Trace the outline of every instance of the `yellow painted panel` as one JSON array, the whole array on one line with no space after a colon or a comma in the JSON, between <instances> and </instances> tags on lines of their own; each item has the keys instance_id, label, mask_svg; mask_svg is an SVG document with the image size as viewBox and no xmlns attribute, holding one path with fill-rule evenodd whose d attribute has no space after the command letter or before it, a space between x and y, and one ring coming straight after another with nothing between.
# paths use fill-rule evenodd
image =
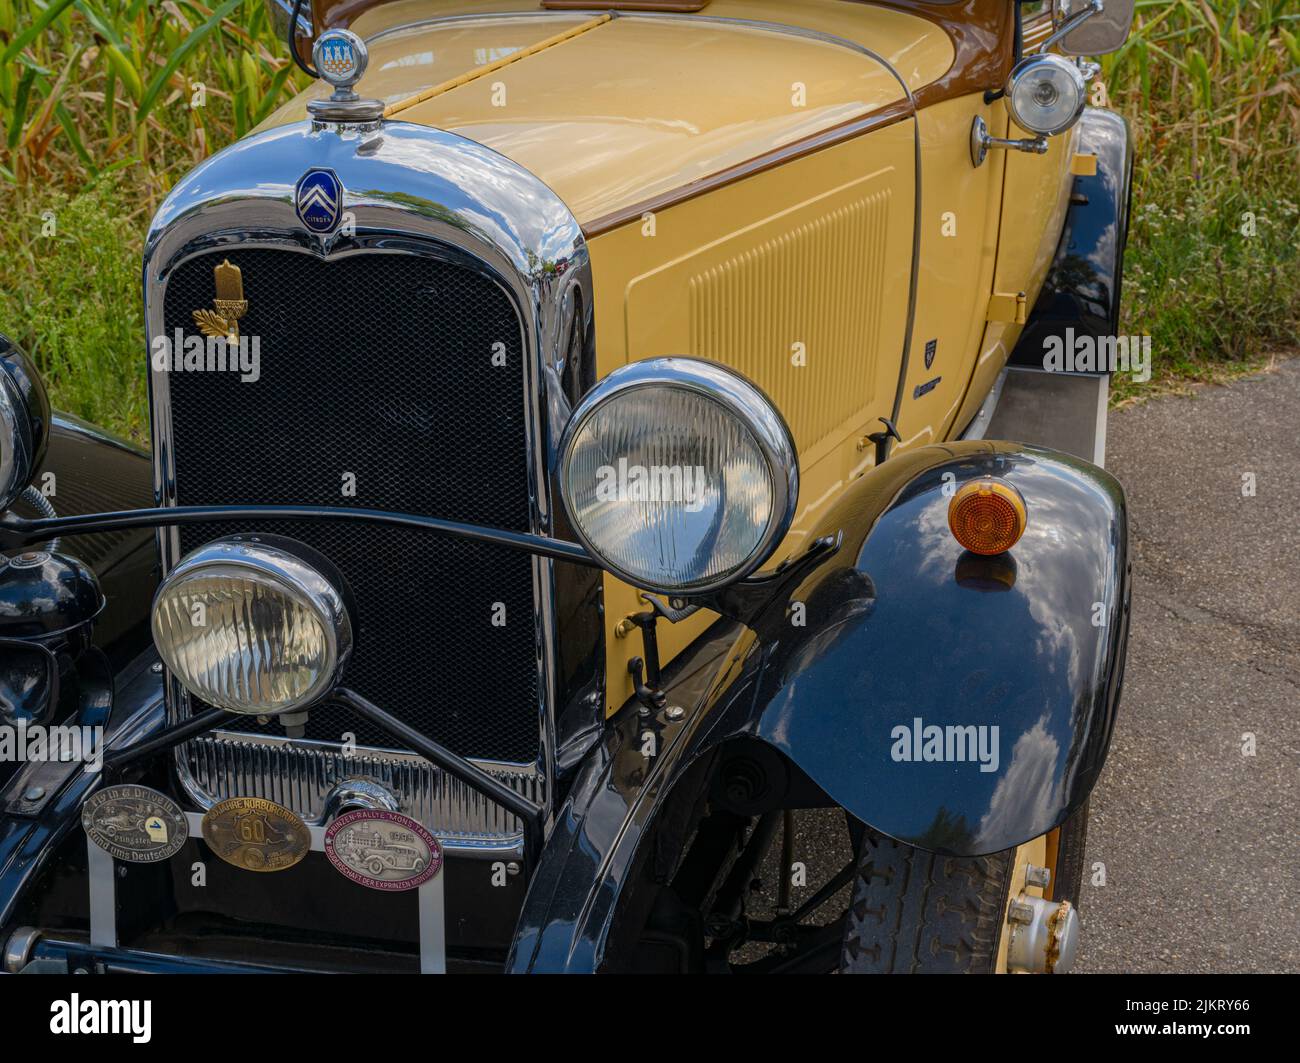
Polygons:
<instances>
[{"instance_id":1,"label":"yellow painted panel","mask_svg":"<svg viewBox=\"0 0 1300 1063\"><path fill-rule=\"evenodd\" d=\"M473 3L422 0L382 5L358 18L353 28L372 39L370 66L357 91L400 106L396 119L451 130L503 153L550 184L584 225L903 100L903 90L886 66L852 46L820 39L816 33L831 34L884 56L915 89L943 75L954 60L952 43L936 24L896 11L833 0L715 0L700 17L624 14L528 55L528 50L592 21L591 13L552 13L525 2ZM307 100L327 95L330 88L318 82L263 122L265 128L304 118ZM439 94L410 106L404 102L435 87ZM519 17L485 17L515 11Z\"/></svg>"},{"instance_id":2,"label":"yellow painted panel","mask_svg":"<svg viewBox=\"0 0 1300 1063\"><path fill-rule=\"evenodd\" d=\"M1006 153L1002 220L995 283L996 290L1006 292L1025 291L1031 308L1043 283L1057 247L1073 183L1070 171L1078 141L1078 126L1064 134L1048 139L1048 151L1044 156L1018 152ZM1011 122L1007 136L1027 136Z\"/></svg>"},{"instance_id":3,"label":"yellow painted panel","mask_svg":"<svg viewBox=\"0 0 1300 1063\"><path fill-rule=\"evenodd\" d=\"M450 129L502 153L544 179L584 224L739 164L902 99L902 88L881 64L853 50L820 41L742 26L623 16L503 69L399 112L400 119Z\"/></svg>"},{"instance_id":4,"label":"yellow painted panel","mask_svg":"<svg viewBox=\"0 0 1300 1063\"><path fill-rule=\"evenodd\" d=\"M900 11L837 0L714 0L698 13L700 17L753 20L791 26L835 35L872 50L894 66L914 91L944 74L951 67L955 53L949 37L932 22ZM399 0L368 10L351 27L364 37L398 26L441 18L512 12L530 16L557 15L539 8L535 0Z\"/></svg>"},{"instance_id":5,"label":"yellow painted panel","mask_svg":"<svg viewBox=\"0 0 1300 1063\"><path fill-rule=\"evenodd\" d=\"M518 18L496 18L449 22L439 27L422 26L378 37L369 44L370 56L366 74L357 91L392 104L472 70L514 55L551 37L591 21L592 15L533 11ZM266 129L305 117L307 100L326 97L334 90L318 80L298 97L278 109L262 124ZM376 12L389 12L389 5L383 5Z\"/></svg>"},{"instance_id":6,"label":"yellow painted panel","mask_svg":"<svg viewBox=\"0 0 1300 1063\"><path fill-rule=\"evenodd\" d=\"M1059 239L1073 183L1069 170L1078 144L1078 126L1066 133L1048 139L1049 151L1044 155L1002 152L1005 174L995 284L997 292L1026 292L1026 307L1031 311L1050 267ZM956 423L959 428L972 417L1001 372L1024 327L1010 322L990 322L986 328L976 369ZM1022 137L1027 135L1011 122L1003 110L999 115L1002 128L993 130L996 136Z\"/></svg>"},{"instance_id":7,"label":"yellow painted panel","mask_svg":"<svg viewBox=\"0 0 1300 1063\"><path fill-rule=\"evenodd\" d=\"M795 26L841 37L871 50L891 64L914 91L946 74L956 55L951 40L938 26L926 19L866 3L847 3L842 0L713 0L700 14L706 16L758 20Z\"/></svg>"},{"instance_id":8,"label":"yellow painted panel","mask_svg":"<svg viewBox=\"0 0 1300 1063\"><path fill-rule=\"evenodd\" d=\"M904 396L899 415L900 450L947 439L976 365L993 278L998 233L997 222L1002 192L1002 154L994 151L978 169L971 164L968 145L970 125L977 114L988 119L1001 104L984 105L982 92L930 106L920 112L922 191L917 305ZM926 365L927 346L932 360Z\"/></svg>"},{"instance_id":9,"label":"yellow painted panel","mask_svg":"<svg viewBox=\"0 0 1300 1063\"><path fill-rule=\"evenodd\" d=\"M801 495L793 530L773 560L799 549L812 526L841 494L855 468L871 461L855 444L892 405L906 321L914 208L914 125L909 119L667 208L646 221L629 224L591 240L599 376L629 361L665 354L697 355L732 365L759 381L788 419L800 446ZM626 661L641 652L639 634L607 641L609 705L617 709L631 694ZM705 613L679 625L659 625L660 649L666 661L694 638L715 618ZM624 615L645 608L634 590L606 576L606 623L612 628ZM791 361L792 345L803 342L807 363L800 368Z\"/></svg>"},{"instance_id":10,"label":"yellow painted panel","mask_svg":"<svg viewBox=\"0 0 1300 1063\"><path fill-rule=\"evenodd\" d=\"M847 421L859 422L866 407L892 382L877 375L884 313L885 276L895 172L891 167L767 222L761 229L748 229L634 281L628 292L627 321L638 348L680 351L732 366L758 384L782 412L793 431L800 455L809 455L832 435L845 433ZM687 315L663 315L660 308L678 302L685 293Z\"/></svg>"}]
</instances>

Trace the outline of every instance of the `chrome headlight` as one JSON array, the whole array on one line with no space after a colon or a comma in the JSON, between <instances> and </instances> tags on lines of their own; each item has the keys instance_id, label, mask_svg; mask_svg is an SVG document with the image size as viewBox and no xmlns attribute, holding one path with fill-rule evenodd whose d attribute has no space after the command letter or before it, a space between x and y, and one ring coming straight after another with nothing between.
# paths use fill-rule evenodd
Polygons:
<instances>
[{"instance_id":1,"label":"chrome headlight","mask_svg":"<svg viewBox=\"0 0 1300 1063\"><path fill-rule=\"evenodd\" d=\"M634 586L664 593L700 592L715 589L749 574L773 553L791 524L799 491L796 451L785 422L763 393L741 376L714 363L686 358L659 358L632 363L609 374L580 403L567 425L560 449L560 488L566 510L581 543L611 572Z\"/></svg>"},{"instance_id":2,"label":"chrome headlight","mask_svg":"<svg viewBox=\"0 0 1300 1063\"><path fill-rule=\"evenodd\" d=\"M1036 54L1022 60L1013 68L1005 90L1005 96L1012 119L1027 132L1048 136L1059 134L1075 124L1082 114L1086 101L1086 82L1078 67L1067 59L1055 54Z\"/></svg>"},{"instance_id":3,"label":"chrome headlight","mask_svg":"<svg viewBox=\"0 0 1300 1063\"><path fill-rule=\"evenodd\" d=\"M351 652L353 627L342 577L325 560L303 544L271 536L223 538L204 545L182 559L160 586L153 603L152 630L157 649L168 668L192 695L211 705L239 713L273 715L308 707L333 689Z\"/></svg>"},{"instance_id":4,"label":"chrome headlight","mask_svg":"<svg viewBox=\"0 0 1300 1063\"><path fill-rule=\"evenodd\" d=\"M26 354L4 336L0 334L0 514L8 509L28 485L39 467L48 441L50 408L42 382Z\"/></svg>"}]
</instances>

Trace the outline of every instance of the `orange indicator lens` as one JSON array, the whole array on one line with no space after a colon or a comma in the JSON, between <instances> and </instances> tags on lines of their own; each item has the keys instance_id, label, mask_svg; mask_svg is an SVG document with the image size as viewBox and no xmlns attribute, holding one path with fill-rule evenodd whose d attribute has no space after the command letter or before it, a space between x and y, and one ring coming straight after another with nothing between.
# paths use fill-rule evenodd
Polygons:
<instances>
[{"instance_id":1,"label":"orange indicator lens","mask_svg":"<svg viewBox=\"0 0 1300 1063\"><path fill-rule=\"evenodd\" d=\"M966 549L979 555L995 555L1007 551L1019 540L1026 526L1027 516L1025 503L1019 492L1009 484L993 478L983 478L965 484L951 499L948 514L949 527L955 538Z\"/></svg>"}]
</instances>

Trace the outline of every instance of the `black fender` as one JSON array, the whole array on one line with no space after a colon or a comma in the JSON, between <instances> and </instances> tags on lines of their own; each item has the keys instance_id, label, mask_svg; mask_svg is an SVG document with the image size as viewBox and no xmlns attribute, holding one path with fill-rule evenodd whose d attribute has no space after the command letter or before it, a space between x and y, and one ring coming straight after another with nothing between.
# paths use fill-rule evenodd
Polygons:
<instances>
[{"instance_id":1,"label":"black fender","mask_svg":"<svg viewBox=\"0 0 1300 1063\"><path fill-rule=\"evenodd\" d=\"M60 516L151 507L154 503L152 467L148 452L68 414L55 413L47 450L34 484L45 491ZM121 532L72 537L60 543L60 551L80 559L97 575L107 603L94 625L94 642L109 654L116 670L150 644L149 614L153 593L159 578L158 557L152 530L134 529ZM22 500L15 507L27 515L36 515Z\"/></svg>"},{"instance_id":2,"label":"black fender","mask_svg":"<svg viewBox=\"0 0 1300 1063\"><path fill-rule=\"evenodd\" d=\"M59 711L72 708L97 714L110 708L115 676L151 644L149 621L152 596L160 574L153 533L145 528L69 538L58 542L58 552L77 559L96 575L105 605L94 618L91 630L92 646L78 645L68 662L74 668L51 689ZM33 484L60 517L147 507L153 505L152 468L148 453L75 417L57 412L51 420L47 446ZM18 513L38 515L30 502L20 498L14 508ZM0 764L0 783L14 775L14 765Z\"/></svg>"},{"instance_id":3,"label":"black fender","mask_svg":"<svg viewBox=\"0 0 1300 1063\"><path fill-rule=\"evenodd\" d=\"M1097 155L1096 174L1075 176L1071 197L1058 247L1052 264L1010 361L1042 367L1045 340L1054 336L1065 337L1067 327L1077 336L1118 337L1124 250L1128 236L1133 156L1131 133L1124 118L1113 111L1087 107L1080 120L1080 141L1077 152Z\"/></svg>"},{"instance_id":4,"label":"black fender","mask_svg":"<svg viewBox=\"0 0 1300 1063\"><path fill-rule=\"evenodd\" d=\"M1126 505L1121 485L1109 474L1077 457L1021 444L973 441L926 447L885 463L875 478L864 477L828 515L817 534L841 531L844 547L803 582L786 605L786 625L795 602L804 603L805 626L782 631L773 623L750 731L787 755L839 804L878 832L937 853L975 857L1011 848L1056 828L1087 799L1105 760L1121 686L1130 601ZM1018 488L1027 502L1028 522L1022 539L1007 553L986 559L963 550L947 528L947 511L952 489L981 476L997 476ZM931 759L932 726L955 744L941 759ZM985 746L969 747L971 726Z\"/></svg>"},{"instance_id":5,"label":"black fender","mask_svg":"<svg viewBox=\"0 0 1300 1063\"><path fill-rule=\"evenodd\" d=\"M612 933L648 861L672 868L672 846L643 845L657 819L670 820L703 794L689 794L673 808L674 789L699 786L703 775L690 769L730 739L756 738L780 751L837 804L880 833L938 853L973 857L1014 847L1056 828L1085 801L1104 763L1120 694L1129 614L1126 502L1121 487L1107 472L1071 456L1020 444L980 440L928 446L896 456L857 480L809 538L836 536L840 547L812 570L795 578L728 644L728 630L710 631L711 645L693 647L668 683L668 703L688 708L680 722L623 709L576 775L531 883L509 962L511 971L597 970L605 966ZM1017 486L1026 500L1029 521L1022 539L1006 555L982 559L963 550L947 530L949 495L965 481L994 474ZM911 729L919 717L924 727L984 727L997 755L981 762L916 758L899 759L897 728ZM655 736L654 756L644 755L646 733Z\"/></svg>"}]
</instances>

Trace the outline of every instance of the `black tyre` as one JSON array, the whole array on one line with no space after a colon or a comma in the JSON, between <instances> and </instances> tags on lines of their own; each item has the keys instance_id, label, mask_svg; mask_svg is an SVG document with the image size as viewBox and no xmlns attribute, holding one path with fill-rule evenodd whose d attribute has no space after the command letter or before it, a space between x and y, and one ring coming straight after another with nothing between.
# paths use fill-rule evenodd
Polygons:
<instances>
[{"instance_id":1,"label":"black tyre","mask_svg":"<svg viewBox=\"0 0 1300 1063\"><path fill-rule=\"evenodd\" d=\"M862 845L851 903L846 919L840 969L844 973L991 973L995 968L1014 863L1014 850L977 858L941 857L868 832Z\"/></svg>"},{"instance_id":2,"label":"black tyre","mask_svg":"<svg viewBox=\"0 0 1300 1063\"><path fill-rule=\"evenodd\" d=\"M1086 801L1061 827L1058 842L1058 851L1055 874L1051 895L1054 900L1067 900L1079 910L1082 880L1085 863L1085 854L1090 801Z\"/></svg>"}]
</instances>

